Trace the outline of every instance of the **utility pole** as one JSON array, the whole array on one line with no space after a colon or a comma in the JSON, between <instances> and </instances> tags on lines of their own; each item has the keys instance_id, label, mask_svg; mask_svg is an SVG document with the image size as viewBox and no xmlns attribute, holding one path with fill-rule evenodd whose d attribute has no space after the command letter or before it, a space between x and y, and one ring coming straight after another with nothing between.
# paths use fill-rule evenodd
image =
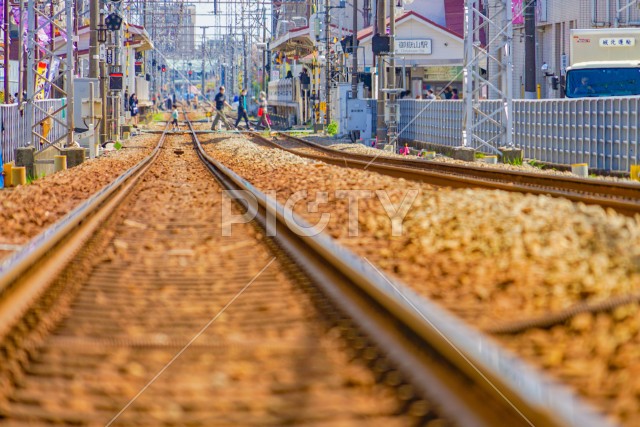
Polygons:
<instances>
[{"instance_id":1,"label":"utility pole","mask_svg":"<svg viewBox=\"0 0 640 427\"><path fill-rule=\"evenodd\" d=\"M123 106L122 97L122 91L113 91L113 97L114 101L113 105L113 109L114 131L118 141L120 137L120 120L121 110ZM118 72L122 72L122 47L123 43L122 39L123 33L122 35L123 27L114 32L115 37L114 56L115 68L118 69ZM116 5L116 10L119 10L119 4Z\"/></svg>"},{"instance_id":2,"label":"utility pole","mask_svg":"<svg viewBox=\"0 0 640 427\"><path fill-rule=\"evenodd\" d=\"M326 81L325 90L325 124L328 128L331 118L330 114L331 94L331 74L330 45L330 0L325 0L325 73L325 83Z\"/></svg>"},{"instance_id":3,"label":"utility pole","mask_svg":"<svg viewBox=\"0 0 640 427\"><path fill-rule=\"evenodd\" d=\"M386 86L386 68L382 56L378 55L376 58L376 62L378 75L378 88L377 111L377 123L376 140L380 143L386 140L386 127L384 118L385 100L385 94L383 90ZM377 0L376 15L376 27L374 33L384 36L386 32L386 0Z\"/></svg>"},{"instance_id":4,"label":"utility pole","mask_svg":"<svg viewBox=\"0 0 640 427\"><path fill-rule=\"evenodd\" d=\"M97 30L100 17L100 0L90 0L89 6L90 22L90 41L89 64L89 78L97 78L99 74L99 48Z\"/></svg>"},{"instance_id":5,"label":"utility pole","mask_svg":"<svg viewBox=\"0 0 640 427\"><path fill-rule=\"evenodd\" d=\"M100 135L100 144L106 144L108 139L107 132L107 111L108 113L107 104L107 69L106 58L104 58L99 62L100 72L100 86L101 108ZM104 20L105 18L103 13L99 13L99 19L101 28L104 28Z\"/></svg>"},{"instance_id":6,"label":"utility pole","mask_svg":"<svg viewBox=\"0 0 640 427\"><path fill-rule=\"evenodd\" d=\"M352 59L353 63L352 76L352 99L357 99L358 95L358 55L358 51L357 47L358 43L357 35L358 29L358 0L353 0L353 23L352 46Z\"/></svg>"},{"instance_id":7,"label":"utility pole","mask_svg":"<svg viewBox=\"0 0 640 427\"><path fill-rule=\"evenodd\" d=\"M536 0L531 0L526 3L524 11L525 31L525 99L537 99L536 80L536 19L535 14L536 4Z\"/></svg>"}]
</instances>

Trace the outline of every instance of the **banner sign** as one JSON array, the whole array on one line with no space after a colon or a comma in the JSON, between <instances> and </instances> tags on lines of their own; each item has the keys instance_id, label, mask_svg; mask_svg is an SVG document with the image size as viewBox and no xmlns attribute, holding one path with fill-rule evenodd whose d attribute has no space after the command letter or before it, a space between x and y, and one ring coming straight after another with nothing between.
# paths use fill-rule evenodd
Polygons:
<instances>
[{"instance_id":1,"label":"banner sign","mask_svg":"<svg viewBox=\"0 0 640 427\"><path fill-rule=\"evenodd\" d=\"M524 23L524 9L523 0L512 0L512 13L513 21L512 19L513 24L518 25L523 25Z\"/></svg>"}]
</instances>

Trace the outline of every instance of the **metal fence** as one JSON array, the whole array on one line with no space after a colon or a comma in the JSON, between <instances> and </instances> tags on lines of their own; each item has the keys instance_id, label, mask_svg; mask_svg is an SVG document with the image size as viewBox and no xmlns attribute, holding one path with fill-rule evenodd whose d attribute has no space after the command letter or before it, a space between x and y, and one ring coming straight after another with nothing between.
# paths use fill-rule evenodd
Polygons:
<instances>
[{"instance_id":1,"label":"metal fence","mask_svg":"<svg viewBox=\"0 0 640 427\"><path fill-rule=\"evenodd\" d=\"M588 163L590 168L606 170L628 172L631 166L640 163L640 138L639 129L640 97L617 97L613 98L600 98L536 100L514 100L514 144L523 150L526 158L557 164ZM462 132L464 113L463 101L401 100L400 138L456 147L462 145ZM497 132L497 126L487 123L479 131L485 141ZM489 104L500 101L481 101L480 108L488 108ZM491 151L484 147L475 147L482 151Z\"/></svg>"},{"instance_id":2,"label":"metal fence","mask_svg":"<svg viewBox=\"0 0 640 427\"><path fill-rule=\"evenodd\" d=\"M31 141L31 137L30 130L27 126L25 117L18 104L5 104L0 106L0 127L2 131L0 137L0 144L2 152L2 158L4 163L15 161L15 152L17 148L29 145ZM47 100L36 101L37 106L45 111L55 110L64 105L65 99L51 99ZM66 134L66 127L52 119L51 127L48 139L52 141L62 137ZM37 108L35 110L35 117L36 123L42 120L45 114ZM66 120L66 109L56 114L56 117L64 123Z\"/></svg>"}]
</instances>

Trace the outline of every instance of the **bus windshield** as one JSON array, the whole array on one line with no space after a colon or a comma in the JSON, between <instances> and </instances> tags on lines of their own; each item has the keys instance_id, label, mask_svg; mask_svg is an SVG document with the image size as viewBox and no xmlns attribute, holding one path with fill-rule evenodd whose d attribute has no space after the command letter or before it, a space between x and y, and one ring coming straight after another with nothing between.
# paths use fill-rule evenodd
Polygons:
<instances>
[{"instance_id":1,"label":"bus windshield","mask_svg":"<svg viewBox=\"0 0 640 427\"><path fill-rule=\"evenodd\" d=\"M601 68L597 69L580 69L572 70L567 73L566 88L566 96L571 98L590 97L627 96L636 95L640 95L640 68Z\"/></svg>"}]
</instances>

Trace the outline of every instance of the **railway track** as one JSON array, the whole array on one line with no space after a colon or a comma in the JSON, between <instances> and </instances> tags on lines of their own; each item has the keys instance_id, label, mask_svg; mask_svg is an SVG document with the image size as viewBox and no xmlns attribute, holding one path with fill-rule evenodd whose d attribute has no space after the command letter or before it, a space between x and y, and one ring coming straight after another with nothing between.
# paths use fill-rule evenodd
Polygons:
<instances>
[{"instance_id":1,"label":"railway track","mask_svg":"<svg viewBox=\"0 0 640 427\"><path fill-rule=\"evenodd\" d=\"M152 155L52 227L0 266L0 422L9 425L47 425L57 423L83 425L138 425L179 424L208 425L272 425L314 423L326 425L426 425L430 422L459 425L603 426L608 422L572 395L441 310L407 290L325 236L311 236L303 232L304 220L286 221L284 209L204 153L190 122L191 142L180 135L163 135ZM222 236L223 189L248 191L244 204L257 213L256 224L237 224L231 236ZM376 385L376 380L393 388L391 397ZM218 184L206 177L206 167L216 176Z\"/></svg>"},{"instance_id":2,"label":"railway track","mask_svg":"<svg viewBox=\"0 0 640 427\"><path fill-rule=\"evenodd\" d=\"M640 213L640 184L629 183L548 175L499 169L459 165L425 160L403 159L385 156L382 151L379 157L357 153L347 153L285 134L277 134L277 138L266 138L259 134L255 134L256 138L267 144L278 147L301 156L337 165L365 169L387 175L437 185L458 188L485 188L566 198L573 201L602 206L630 216Z\"/></svg>"}]
</instances>

